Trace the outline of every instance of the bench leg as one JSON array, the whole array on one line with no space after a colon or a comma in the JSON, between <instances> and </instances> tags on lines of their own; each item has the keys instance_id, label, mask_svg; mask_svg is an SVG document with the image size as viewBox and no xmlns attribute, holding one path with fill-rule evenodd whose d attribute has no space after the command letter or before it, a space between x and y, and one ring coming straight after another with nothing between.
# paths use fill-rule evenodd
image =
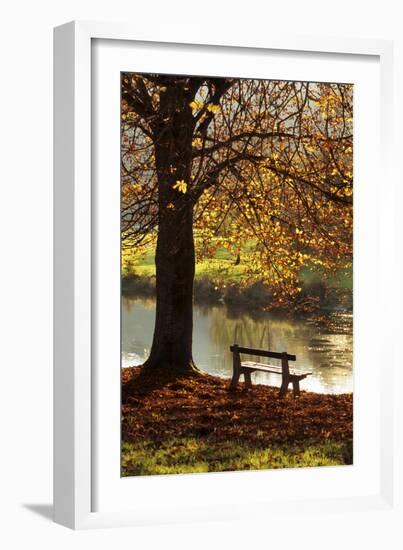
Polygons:
<instances>
[{"instance_id":1,"label":"bench leg","mask_svg":"<svg viewBox=\"0 0 403 550\"><path fill-rule=\"evenodd\" d=\"M280 397L282 397L286 395L288 389L289 381L290 381L289 378L287 378L283 376L282 382L279 393Z\"/></svg>"},{"instance_id":2,"label":"bench leg","mask_svg":"<svg viewBox=\"0 0 403 550\"><path fill-rule=\"evenodd\" d=\"M245 370L244 373L245 385L246 389L248 389L252 387L251 373L249 370Z\"/></svg>"},{"instance_id":3,"label":"bench leg","mask_svg":"<svg viewBox=\"0 0 403 550\"><path fill-rule=\"evenodd\" d=\"M299 381L298 379L294 379L292 382L293 386L293 391L294 397L296 397L300 395L300 386Z\"/></svg>"}]
</instances>

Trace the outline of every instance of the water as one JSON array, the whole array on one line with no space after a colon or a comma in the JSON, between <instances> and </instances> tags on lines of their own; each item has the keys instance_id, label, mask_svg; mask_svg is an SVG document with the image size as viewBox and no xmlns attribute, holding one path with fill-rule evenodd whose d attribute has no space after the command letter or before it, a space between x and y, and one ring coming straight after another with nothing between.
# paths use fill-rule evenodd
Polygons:
<instances>
[{"instance_id":1,"label":"water","mask_svg":"<svg viewBox=\"0 0 403 550\"><path fill-rule=\"evenodd\" d=\"M235 342L242 346L279 351L286 351L297 356L296 362L290 365L313 371L312 375L301 381L301 389L324 393L338 393L351 392L353 388L352 357L352 315L348 313L333 313L319 319L298 320L279 317L269 313L260 313L252 315L247 311L230 309L224 305L202 306L194 305L194 324L193 353L195 362L199 368L211 374L226 378L232 377L232 355L228 348ZM154 300L124 297L122 305L122 367L141 365L149 354L153 334L155 315L155 305ZM254 372L251 378L257 383L279 386L281 376L260 372ZM268 360L273 364L279 364L274 360ZM263 357L258 361L265 362Z\"/></svg>"}]
</instances>

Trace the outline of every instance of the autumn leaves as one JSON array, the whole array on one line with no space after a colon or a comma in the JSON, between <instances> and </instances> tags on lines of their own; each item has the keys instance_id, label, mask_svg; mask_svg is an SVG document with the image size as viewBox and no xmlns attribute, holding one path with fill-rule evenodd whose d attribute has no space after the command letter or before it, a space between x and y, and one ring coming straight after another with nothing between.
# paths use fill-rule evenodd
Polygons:
<instances>
[{"instance_id":1,"label":"autumn leaves","mask_svg":"<svg viewBox=\"0 0 403 550\"><path fill-rule=\"evenodd\" d=\"M156 228L163 209L174 215L179 204L193 204L193 226L197 241L198 261L207 250L213 255L222 246L235 257L247 245L250 258L244 283L260 280L269 285L279 304L291 303L300 292L300 269L320 270L324 275L350 268L352 259L353 133L353 86L345 84L267 81L160 75L142 75L129 73L122 75L122 247L132 247L140 256L155 246L157 235ZM157 174L155 150L166 138L172 160L168 161L166 179ZM167 193L165 202L160 199L165 184L175 194ZM164 112L170 96L170 111ZM184 137L180 150L178 136Z\"/></svg>"}]
</instances>

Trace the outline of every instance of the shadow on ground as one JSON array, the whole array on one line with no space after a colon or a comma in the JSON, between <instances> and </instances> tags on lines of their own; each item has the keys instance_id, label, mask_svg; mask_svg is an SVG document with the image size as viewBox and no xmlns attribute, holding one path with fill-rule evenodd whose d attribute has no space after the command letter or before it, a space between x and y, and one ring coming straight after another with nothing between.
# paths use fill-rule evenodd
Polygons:
<instances>
[{"instance_id":1,"label":"shadow on ground","mask_svg":"<svg viewBox=\"0 0 403 550\"><path fill-rule=\"evenodd\" d=\"M49 521L53 521L53 505L51 504L23 504L23 507L40 516L44 518Z\"/></svg>"}]
</instances>

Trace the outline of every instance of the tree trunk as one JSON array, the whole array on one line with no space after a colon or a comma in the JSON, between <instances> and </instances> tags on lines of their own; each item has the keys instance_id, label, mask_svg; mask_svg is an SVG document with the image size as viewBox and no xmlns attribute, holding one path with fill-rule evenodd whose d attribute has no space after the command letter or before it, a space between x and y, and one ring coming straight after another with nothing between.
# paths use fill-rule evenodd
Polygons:
<instances>
[{"instance_id":1,"label":"tree trunk","mask_svg":"<svg viewBox=\"0 0 403 550\"><path fill-rule=\"evenodd\" d=\"M153 341L150 355L145 366L154 368L165 367L176 373L186 373L194 368L192 355L193 311L193 287L195 268L195 257L192 222L193 210L189 204L178 212L167 212L159 225L156 253L156 317Z\"/></svg>"},{"instance_id":2,"label":"tree trunk","mask_svg":"<svg viewBox=\"0 0 403 550\"><path fill-rule=\"evenodd\" d=\"M156 319L153 340L150 355L145 364L146 368L169 368L172 373L187 373L194 369L192 354L193 310L193 287L195 268L195 252L193 234L193 201L190 191L192 160L192 141L194 122L188 98L184 97L184 90L180 87L168 86L166 93L161 94L160 109L161 116L154 128L155 155L158 183L158 233L155 262L156 266ZM185 190L175 187L178 181L186 184Z\"/></svg>"}]
</instances>

